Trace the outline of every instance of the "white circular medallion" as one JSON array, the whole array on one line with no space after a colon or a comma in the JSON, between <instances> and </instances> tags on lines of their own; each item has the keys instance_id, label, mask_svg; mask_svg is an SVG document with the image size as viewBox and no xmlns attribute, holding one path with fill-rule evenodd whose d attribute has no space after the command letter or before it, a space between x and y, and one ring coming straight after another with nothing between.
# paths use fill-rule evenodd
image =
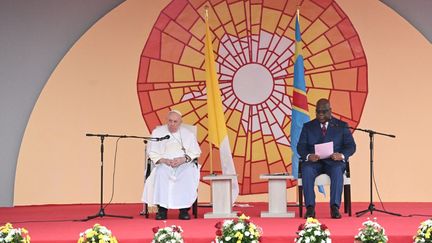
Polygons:
<instances>
[{"instance_id":1,"label":"white circular medallion","mask_svg":"<svg viewBox=\"0 0 432 243\"><path fill-rule=\"evenodd\" d=\"M233 89L236 96L243 102L247 104L253 105L262 103L269 98L273 90L274 85L272 76L268 69L261 65L256 63L253 63L242 66L235 74L233 80Z\"/></svg>"}]
</instances>

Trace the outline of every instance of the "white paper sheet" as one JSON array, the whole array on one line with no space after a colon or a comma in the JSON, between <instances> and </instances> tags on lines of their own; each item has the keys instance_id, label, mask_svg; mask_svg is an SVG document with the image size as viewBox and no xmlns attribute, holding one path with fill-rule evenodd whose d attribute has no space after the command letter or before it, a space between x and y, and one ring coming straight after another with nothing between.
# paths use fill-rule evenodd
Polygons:
<instances>
[{"instance_id":1,"label":"white paper sheet","mask_svg":"<svg viewBox=\"0 0 432 243\"><path fill-rule=\"evenodd\" d=\"M318 144L315 145L315 154L319 155L320 159L324 159L328 158L334 153L333 150L333 143L332 141L330 142Z\"/></svg>"}]
</instances>

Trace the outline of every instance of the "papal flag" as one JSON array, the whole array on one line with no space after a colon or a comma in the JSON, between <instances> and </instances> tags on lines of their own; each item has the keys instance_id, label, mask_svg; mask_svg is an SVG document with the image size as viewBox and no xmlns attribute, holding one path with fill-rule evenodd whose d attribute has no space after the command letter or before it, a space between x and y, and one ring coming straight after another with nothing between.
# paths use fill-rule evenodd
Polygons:
<instances>
[{"instance_id":1,"label":"papal flag","mask_svg":"<svg viewBox=\"0 0 432 243\"><path fill-rule=\"evenodd\" d=\"M205 48L205 59L206 81L208 116L208 128L209 140L215 147L219 148L222 171L223 174L236 174L235 168L230 147L227 130L224 114L219 84L216 73L212 40L208 22L208 11L206 11L206 16L205 21L206 25ZM232 198L234 203L239 193L239 189L238 180L234 178L232 186Z\"/></svg>"}]
</instances>

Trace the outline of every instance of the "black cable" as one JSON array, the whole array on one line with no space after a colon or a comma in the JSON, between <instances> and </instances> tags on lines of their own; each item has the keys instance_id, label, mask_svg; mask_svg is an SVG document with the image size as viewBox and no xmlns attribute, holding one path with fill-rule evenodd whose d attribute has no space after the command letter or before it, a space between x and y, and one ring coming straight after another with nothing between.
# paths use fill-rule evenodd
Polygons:
<instances>
[{"instance_id":1,"label":"black cable","mask_svg":"<svg viewBox=\"0 0 432 243\"><path fill-rule=\"evenodd\" d=\"M102 208L105 209L112 203L115 191L115 180L116 164L117 158L118 144L121 137L118 137L116 141L115 151L114 158L113 166L112 183L112 191L110 201Z\"/></svg>"},{"instance_id":2,"label":"black cable","mask_svg":"<svg viewBox=\"0 0 432 243\"><path fill-rule=\"evenodd\" d=\"M61 219L57 220L35 220L17 221L7 221L12 224L29 223L48 223L53 222L51 223L58 222L79 222L83 220L81 219Z\"/></svg>"}]
</instances>

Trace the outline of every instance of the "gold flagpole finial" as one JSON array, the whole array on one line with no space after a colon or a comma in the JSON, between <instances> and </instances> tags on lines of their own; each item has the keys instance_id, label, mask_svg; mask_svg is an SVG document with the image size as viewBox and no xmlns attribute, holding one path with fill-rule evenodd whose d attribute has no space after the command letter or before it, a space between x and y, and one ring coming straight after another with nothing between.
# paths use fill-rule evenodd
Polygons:
<instances>
[{"instance_id":1,"label":"gold flagpole finial","mask_svg":"<svg viewBox=\"0 0 432 243\"><path fill-rule=\"evenodd\" d=\"M209 6L207 5L204 7L205 11L205 18L208 19L208 12Z\"/></svg>"}]
</instances>

